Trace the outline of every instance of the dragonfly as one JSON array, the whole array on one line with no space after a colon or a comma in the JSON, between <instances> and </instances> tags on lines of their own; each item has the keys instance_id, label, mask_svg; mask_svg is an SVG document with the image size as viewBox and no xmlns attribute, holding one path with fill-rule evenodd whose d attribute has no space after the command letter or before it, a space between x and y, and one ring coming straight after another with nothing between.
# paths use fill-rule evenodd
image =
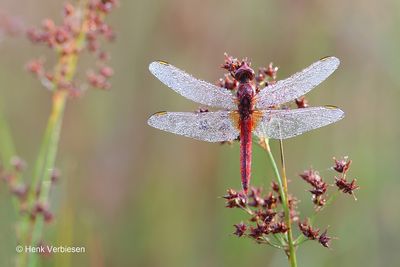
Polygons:
<instances>
[{"instance_id":1,"label":"dragonfly","mask_svg":"<svg viewBox=\"0 0 400 267\"><path fill-rule=\"evenodd\" d=\"M199 140L210 142L220 142L231 141L239 139L240 143L240 162L241 182L243 191L247 194L251 176L252 148L252 140L253 134L259 138L278 139L285 139L297 136L304 133L336 122L344 117L344 112L339 108L332 106L324 106L293 109L278 109L281 105L294 100L304 95L322 82L336 70L340 63L339 59L335 57L325 57L290 77L265 86L260 90L256 90L254 70L244 61L232 74L238 85L237 90L233 92L227 89L196 78L182 70L164 61L154 61L149 66L150 72L162 82L176 92L190 100L212 108L217 108L221 110L202 112L157 112L148 119L148 124L153 127L165 131Z\"/></svg>"}]
</instances>

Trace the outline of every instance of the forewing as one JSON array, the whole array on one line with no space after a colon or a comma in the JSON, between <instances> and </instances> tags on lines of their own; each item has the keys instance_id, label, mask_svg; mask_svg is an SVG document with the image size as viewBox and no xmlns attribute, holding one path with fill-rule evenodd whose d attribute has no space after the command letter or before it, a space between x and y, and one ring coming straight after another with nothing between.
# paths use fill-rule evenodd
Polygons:
<instances>
[{"instance_id":1,"label":"forewing","mask_svg":"<svg viewBox=\"0 0 400 267\"><path fill-rule=\"evenodd\" d=\"M287 110L268 110L260 111L262 114L261 118L256 127L254 132L257 136L261 137L277 139L287 139L302 134L311 130L319 128L338 121L344 117L344 112L338 108L329 106L325 107L316 107Z\"/></svg>"},{"instance_id":2,"label":"forewing","mask_svg":"<svg viewBox=\"0 0 400 267\"><path fill-rule=\"evenodd\" d=\"M303 95L304 95L318 85L328 77L336 70L340 63L339 59L335 57L326 57L314 63L305 69L284 80L281 80L274 84L264 88L256 95L256 108L261 109L265 109L271 106L282 104L293 100Z\"/></svg>"},{"instance_id":3,"label":"forewing","mask_svg":"<svg viewBox=\"0 0 400 267\"><path fill-rule=\"evenodd\" d=\"M232 113L227 111L217 111L215 112L204 112L200 113L196 112L160 112L153 115L149 118L148 123L149 125L158 129L203 141L214 142L231 141L237 138L239 134L239 130L234 125Z\"/></svg>"},{"instance_id":4,"label":"forewing","mask_svg":"<svg viewBox=\"0 0 400 267\"><path fill-rule=\"evenodd\" d=\"M209 106L230 109L235 109L236 107L234 97L230 91L226 89L195 78L189 74L165 62L159 61L150 63L149 68L150 72L158 78L159 80L172 89L183 96L193 101Z\"/></svg>"}]
</instances>

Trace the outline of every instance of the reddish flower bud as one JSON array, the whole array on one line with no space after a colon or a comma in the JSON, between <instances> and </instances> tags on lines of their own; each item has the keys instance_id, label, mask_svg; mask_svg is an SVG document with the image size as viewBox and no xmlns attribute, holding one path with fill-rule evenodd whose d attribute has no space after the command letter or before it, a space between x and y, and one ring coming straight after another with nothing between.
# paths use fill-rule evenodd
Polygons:
<instances>
[{"instance_id":1,"label":"reddish flower bud","mask_svg":"<svg viewBox=\"0 0 400 267\"><path fill-rule=\"evenodd\" d=\"M51 32L55 30L56 28L56 26L53 20L49 19L44 19L42 22L42 26L43 30L48 31L46 32Z\"/></svg>"},{"instance_id":2,"label":"reddish flower bud","mask_svg":"<svg viewBox=\"0 0 400 267\"><path fill-rule=\"evenodd\" d=\"M54 34L54 38L55 40L58 44L62 44L68 41L70 37L70 33L64 29L62 28L57 28L57 29Z\"/></svg>"},{"instance_id":3,"label":"reddish flower bud","mask_svg":"<svg viewBox=\"0 0 400 267\"><path fill-rule=\"evenodd\" d=\"M279 187L278 183L277 183L274 181L272 181L271 184L271 188L274 192L279 193Z\"/></svg>"},{"instance_id":4,"label":"reddish flower bud","mask_svg":"<svg viewBox=\"0 0 400 267\"><path fill-rule=\"evenodd\" d=\"M349 193L347 194L353 195L353 191L354 191L360 188L358 187L360 186L356 185L356 179L354 179L350 182L349 182L343 177L337 178L339 177L335 177L335 183L339 190L343 192L344 193Z\"/></svg>"},{"instance_id":5,"label":"reddish flower bud","mask_svg":"<svg viewBox=\"0 0 400 267\"><path fill-rule=\"evenodd\" d=\"M300 230L303 234L305 236L309 239L311 240L315 240L318 238L320 229L313 229L312 227L307 220L302 223L303 222L299 222L298 225Z\"/></svg>"},{"instance_id":6,"label":"reddish flower bud","mask_svg":"<svg viewBox=\"0 0 400 267\"><path fill-rule=\"evenodd\" d=\"M303 96L302 96L299 98L295 99L295 102L298 108L305 108L309 106L307 99Z\"/></svg>"},{"instance_id":7,"label":"reddish flower bud","mask_svg":"<svg viewBox=\"0 0 400 267\"><path fill-rule=\"evenodd\" d=\"M73 15L75 10L74 6L70 3L66 3L64 6L64 11L63 9L64 15L64 16L69 17L67 16L71 16Z\"/></svg>"},{"instance_id":8,"label":"reddish flower bud","mask_svg":"<svg viewBox=\"0 0 400 267\"><path fill-rule=\"evenodd\" d=\"M107 66L103 66L100 70L100 74L107 78L111 77L113 74L113 69Z\"/></svg>"},{"instance_id":9,"label":"reddish flower bud","mask_svg":"<svg viewBox=\"0 0 400 267\"><path fill-rule=\"evenodd\" d=\"M259 224L257 223L256 227L250 227L250 232L249 236L257 240L258 239L260 239L263 234L268 234L270 232L268 226L265 224Z\"/></svg>"},{"instance_id":10,"label":"reddish flower bud","mask_svg":"<svg viewBox=\"0 0 400 267\"><path fill-rule=\"evenodd\" d=\"M332 168L339 173L344 173L344 174L349 170L350 166L350 165L352 161L347 158L349 157L343 157L342 159L338 160L335 158L332 159L335 161L335 164Z\"/></svg>"},{"instance_id":11,"label":"reddish flower bud","mask_svg":"<svg viewBox=\"0 0 400 267\"><path fill-rule=\"evenodd\" d=\"M106 61L110 59L110 55L106 52L105 51L101 51L100 53L99 51L98 58L98 59L102 61Z\"/></svg>"},{"instance_id":12,"label":"reddish flower bud","mask_svg":"<svg viewBox=\"0 0 400 267\"><path fill-rule=\"evenodd\" d=\"M264 198L264 207L269 208L267 209L272 209L276 208L278 200L276 196L271 192Z\"/></svg>"},{"instance_id":13,"label":"reddish flower bud","mask_svg":"<svg viewBox=\"0 0 400 267\"><path fill-rule=\"evenodd\" d=\"M225 54L225 61L223 65L221 66L222 68L227 70L228 71L232 74L233 73L241 66L242 62L241 62L236 58L234 58L230 56L226 53Z\"/></svg>"},{"instance_id":14,"label":"reddish flower bud","mask_svg":"<svg viewBox=\"0 0 400 267\"><path fill-rule=\"evenodd\" d=\"M321 245L327 248L331 247L330 246L330 243L332 238L328 236L327 235L327 229L319 236L318 241Z\"/></svg>"},{"instance_id":15,"label":"reddish flower bud","mask_svg":"<svg viewBox=\"0 0 400 267\"><path fill-rule=\"evenodd\" d=\"M228 191L227 189L227 195L223 196L223 198L225 198L227 200L226 205L227 208L238 208L245 207L247 204L247 200L246 196L242 193L238 193L234 190L233 189L229 189Z\"/></svg>"},{"instance_id":16,"label":"reddish flower bud","mask_svg":"<svg viewBox=\"0 0 400 267\"><path fill-rule=\"evenodd\" d=\"M15 171L20 172L21 172L25 169L27 164L26 163L24 160L17 156L15 156L11 158L11 165L14 167Z\"/></svg>"},{"instance_id":17,"label":"reddish flower bud","mask_svg":"<svg viewBox=\"0 0 400 267\"><path fill-rule=\"evenodd\" d=\"M256 188L252 187L249 194L249 199L253 200L247 205L254 207L258 207L264 205L264 199L260 196L262 191L261 188Z\"/></svg>"},{"instance_id":18,"label":"reddish flower bud","mask_svg":"<svg viewBox=\"0 0 400 267\"><path fill-rule=\"evenodd\" d=\"M34 59L27 63L26 68L28 71L37 76L42 75L44 71L43 64L44 63L43 60L39 59Z\"/></svg>"},{"instance_id":19,"label":"reddish flower bud","mask_svg":"<svg viewBox=\"0 0 400 267\"><path fill-rule=\"evenodd\" d=\"M271 78L273 79L271 80L276 80L276 76L278 69L278 67L274 67L272 62L271 62L268 67L265 73L267 75Z\"/></svg>"},{"instance_id":20,"label":"reddish flower bud","mask_svg":"<svg viewBox=\"0 0 400 267\"><path fill-rule=\"evenodd\" d=\"M274 234L280 233L284 233L288 231L288 228L284 222L280 222L276 223L270 226L270 231Z\"/></svg>"},{"instance_id":21,"label":"reddish flower bud","mask_svg":"<svg viewBox=\"0 0 400 267\"><path fill-rule=\"evenodd\" d=\"M234 233L236 235L239 237L243 236L245 233L247 229L247 225L242 222L238 224L235 224L234 226L236 229Z\"/></svg>"}]
</instances>

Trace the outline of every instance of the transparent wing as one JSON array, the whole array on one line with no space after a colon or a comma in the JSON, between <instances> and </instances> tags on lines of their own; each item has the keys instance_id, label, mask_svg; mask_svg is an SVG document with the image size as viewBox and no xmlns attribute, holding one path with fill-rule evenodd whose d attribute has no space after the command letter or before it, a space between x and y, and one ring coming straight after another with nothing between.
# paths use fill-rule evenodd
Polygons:
<instances>
[{"instance_id":1,"label":"transparent wing","mask_svg":"<svg viewBox=\"0 0 400 267\"><path fill-rule=\"evenodd\" d=\"M287 139L302 134L311 130L319 128L338 121L344 117L344 112L338 108L327 106L325 107L319 107L305 108L290 110L268 110L260 111L262 114L261 118L256 127L254 132L257 136L261 137L277 139Z\"/></svg>"},{"instance_id":2,"label":"transparent wing","mask_svg":"<svg viewBox=\"0 0 400 267\"><path fill-rule=\"evenodd\" d=\"M237 107L234 100L234 97L230 91L224 88L216 86L207 82L197 79L185 72L165 62L158 61L150 63L149 68L150 72L166 85L183 96L193 101L209 106L230 109L234 109Z\"/></svg>"},{"instance_id":3,"label":"transparent wing","mask_svg":"<svg viewBox=\"0 0 400 267\"><path fill-rule=\"evenodd\" d=\"M200 113L194 112L195 113L187 112L160 112L153 115L149 118L148 123L149 125L158 129L203 141L214 142L230 141L237 138L239 134L239 130L234 125L231 112L225 111L217 111L215 112L204 112Z\"/></svg>"},{"instance_id":4,"label":"transparent wing","mask_svg":"<svg viewBox=\"0 0 400 267\"><path fill-rule=\"evenodd\" d=\"M303 95L304 95L318 85L328 77L336 70L340 63L339 59L335 57L326 57L314 63L305 69L284 80L279 80L276 84L263 88L256 96L257 101L256 104L256 108L261 109L265 109L271 106L285 103L293 100Z\"/></svg>"}]
</instances>

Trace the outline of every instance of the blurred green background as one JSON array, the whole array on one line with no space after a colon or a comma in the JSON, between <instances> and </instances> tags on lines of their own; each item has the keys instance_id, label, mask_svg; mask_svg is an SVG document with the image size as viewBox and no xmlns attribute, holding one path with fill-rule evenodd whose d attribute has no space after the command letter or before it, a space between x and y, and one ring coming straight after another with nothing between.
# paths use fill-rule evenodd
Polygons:
<instances>
[{"instance_id":1,"label":"blurred green background","mask_svg":"<svg viewBox=\"0 0 400 267\"><path fill-rule=\"evenodd\" d=\"M197 105L170 90L149 73L147 64L156 59L166 60L200 78L213 82L222 76L223 53L227 52L237 57L250 57L255 68L266 65L271 61L281 68L277 78L282 79L325 56L334 55L341 59L341 66L330 78L307 96L312 105L334 104L346 111L346 118L338 123L285 142L290 189L303 201L299 204L303 218L311 208L307 187L296 174L313 165L328 180L332 181L333 174L329 169L333 156L349 155L354 162L349 176L357 178L362 190L357 191L358 202L343 194L316 222L322 229L328 225L330 233L339 238L333 241L332 249L325 249L313 242L308 242L298 250L299 266L397 266L400 261L400 219L398 199L400 185L398 171L400 126L399 122L400 1L196 1L174 0L169 1L121 1L121 7L110 16L109 21L118 35L117 41L106 48L112 55L111 64L115 72L112 91L90 91L82 98L68 103L62 134L57 166L62 170L62 178L52 192L52 208L57 220L46 228L45 240L49 244L86 246L86 253L77 255L57 255L45 260L45 266L138 266L142 267L193 266L286 266L287 261L282 252L231 235L234 225L247 217L239 211L226 209L221 198L227 188L240 188L238 144L224 146L197 141L151 129L146 123L148 116L159 110L190 111L197 109ZM11 127L19 155L28 162L27 178L31 172L50 109L50 95L23 67L29 59L42 56L54 61L47 48L32 45L22 36L13 38L2 38L0 45L0 98L2 109ZM42 19L48 17L60 22L63 1L45 0L1 0L0 9L10 15L19 16L27 26L40 25ZM13 266L16 241L14 230L15 215L7 188L2 185L0 189L0 266ZM252 184L268 186L273 177L266 156L260 148L255 146ZM90 62L90 56L82 60Z\"/></svg>"}]
</instances>

